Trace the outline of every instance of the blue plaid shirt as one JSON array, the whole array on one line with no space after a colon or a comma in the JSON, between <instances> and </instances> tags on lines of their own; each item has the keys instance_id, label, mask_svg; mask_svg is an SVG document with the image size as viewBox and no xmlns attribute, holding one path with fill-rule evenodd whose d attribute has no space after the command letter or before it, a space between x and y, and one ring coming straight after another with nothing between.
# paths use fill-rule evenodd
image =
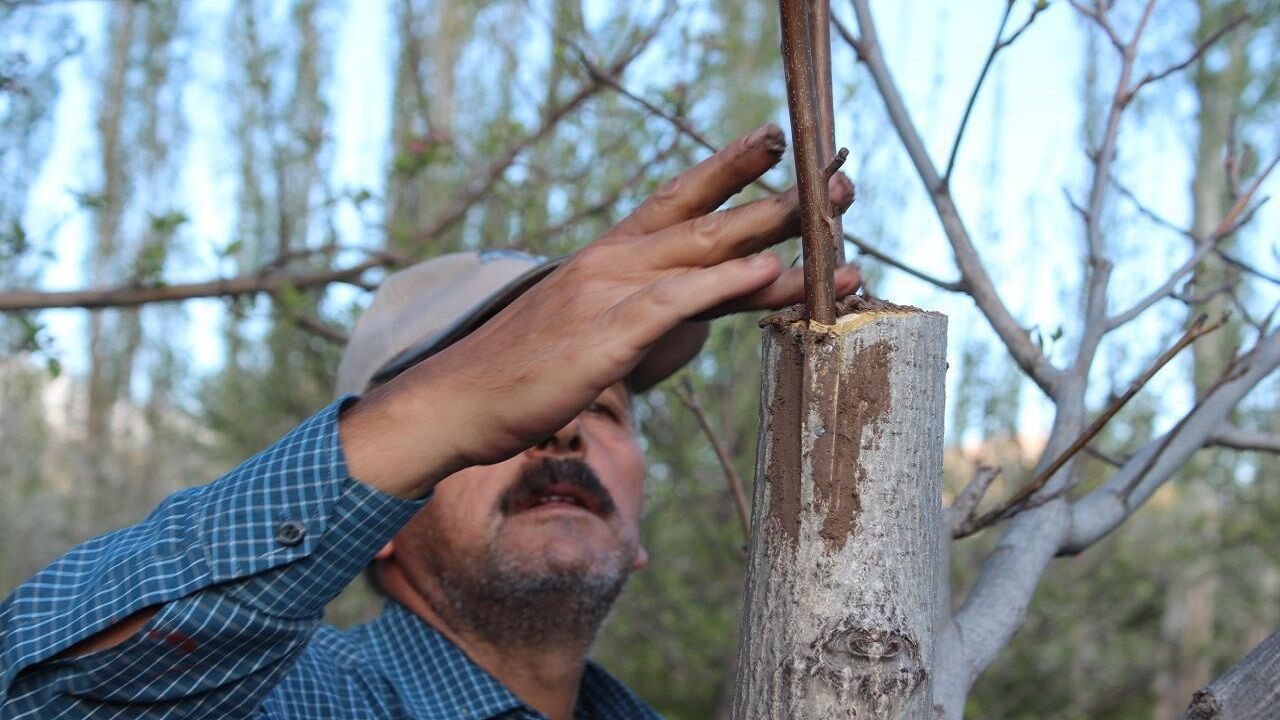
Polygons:
<instances>
[{"instance_id":1,"label":"blue plaid shirt","mask_svg":"<svg viewBox=\"0 0 1280 720\"><path fill-rule=\"evenodd\" d=\"M410 501L385 494L349 477L338 439L337 416L346 398L331 405L215 483L174 493L141 523L83 543L19 587L0 606L0 718L94 718L400 718L427 719L542 718L429 625L391 601L371 624L343 632L322 624L323 607L360 572L382 545L428 500ZM656 714L604 670L589 662L581 683L576 715L580 718L656 718ZM139 632L115 646L75 658L53 659L55 655L144 608L164 604Z\"/></svg>"}]
</instances>

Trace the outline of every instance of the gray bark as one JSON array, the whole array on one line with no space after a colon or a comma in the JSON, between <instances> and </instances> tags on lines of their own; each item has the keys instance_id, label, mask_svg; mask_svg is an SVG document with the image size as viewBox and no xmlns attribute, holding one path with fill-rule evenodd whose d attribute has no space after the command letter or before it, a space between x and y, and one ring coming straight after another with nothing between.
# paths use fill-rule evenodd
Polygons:
<instances>
[{"instance_id":1,"label":"gray bark","mask_svg":"<svg viewBox=\"0 0 1280 720\"><path fill-rule=\"evenodd\" d=\"M824 327L775 316L765 329L761 425L748 575L732 716L741 720L767 718L932 718L932 685L943 541L941 486L946 317L911 308L867 308Z\"/></svg>"},{"instance_id":2,"label":"gray bark","mask_svg":"<svg viewBox=\"0 0 1280 720\"><path fill-rule=\"evenodd\" d=\"M1238 664L1207 687L1197 692L1182 720L1266 720L1280 716L1280 630L1272 634Z\"/></svg>"}]
</instances>

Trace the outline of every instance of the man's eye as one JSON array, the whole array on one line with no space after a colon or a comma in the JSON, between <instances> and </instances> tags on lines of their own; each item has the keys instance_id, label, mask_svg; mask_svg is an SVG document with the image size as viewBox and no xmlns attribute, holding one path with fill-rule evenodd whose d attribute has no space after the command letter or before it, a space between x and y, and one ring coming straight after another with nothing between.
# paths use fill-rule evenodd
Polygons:
<instances>
[{"instance_id":1,"label":"man's eye","mask_svg":"<svg viewBox=\"0 0 1280 720\"><path fill-rule=\"evenodd\" d=\"M599 403L592 403L587 408L589 412L603 414L614 420L618 420L618 414L606 405Z\"/></svg>"}]
</instances>

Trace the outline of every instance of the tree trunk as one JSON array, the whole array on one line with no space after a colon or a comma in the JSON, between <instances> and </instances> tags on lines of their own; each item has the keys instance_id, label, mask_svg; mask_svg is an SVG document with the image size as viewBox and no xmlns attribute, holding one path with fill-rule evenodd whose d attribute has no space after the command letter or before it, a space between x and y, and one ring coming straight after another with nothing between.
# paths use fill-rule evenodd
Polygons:
<instances>
[{"instance_id":1,"label":"tree trunk","mask_svg":"<svg viewBox=\"0 0 1280 720\"><path fill-rule=\"evenodd\" d=\"M930 718L932 714L932 668L942 544L941 484L946 328L945 315L860 299L834 326L809 324L787 311L765 321L762 413L748 573L733 709L735 719L784 718Z\"/></svg>"}]
</instances>

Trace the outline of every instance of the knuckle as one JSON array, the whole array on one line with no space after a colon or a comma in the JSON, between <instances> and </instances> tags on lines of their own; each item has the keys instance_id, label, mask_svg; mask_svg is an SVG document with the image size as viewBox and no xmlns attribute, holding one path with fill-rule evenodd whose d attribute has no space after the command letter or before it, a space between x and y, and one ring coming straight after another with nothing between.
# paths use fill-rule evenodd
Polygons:
<instances>
[{"instance_id":1,"label":"knuckle","mask_svg":"<svg viewBox=\"0 0 1280 720\"><path fill-rule=\"evenodd\" d=\"M649 200L654 204L658 206L665 207L676 204L682 193L682 182L681 177L677 176L662 185L650 195Z\"/></svg>"},{"instance_id":2,"label":"knuckle","mask_svg":"<svg viewBox=\"0 0 1280 720\"><path fill-rule=\"evenodd\" d=\"M690 232L691 240L697 249L705 251L715 248L723 234L724 222L724 215L720 213L711 213L694 219L690 225Z\"/></svg>"}]
</instances>

